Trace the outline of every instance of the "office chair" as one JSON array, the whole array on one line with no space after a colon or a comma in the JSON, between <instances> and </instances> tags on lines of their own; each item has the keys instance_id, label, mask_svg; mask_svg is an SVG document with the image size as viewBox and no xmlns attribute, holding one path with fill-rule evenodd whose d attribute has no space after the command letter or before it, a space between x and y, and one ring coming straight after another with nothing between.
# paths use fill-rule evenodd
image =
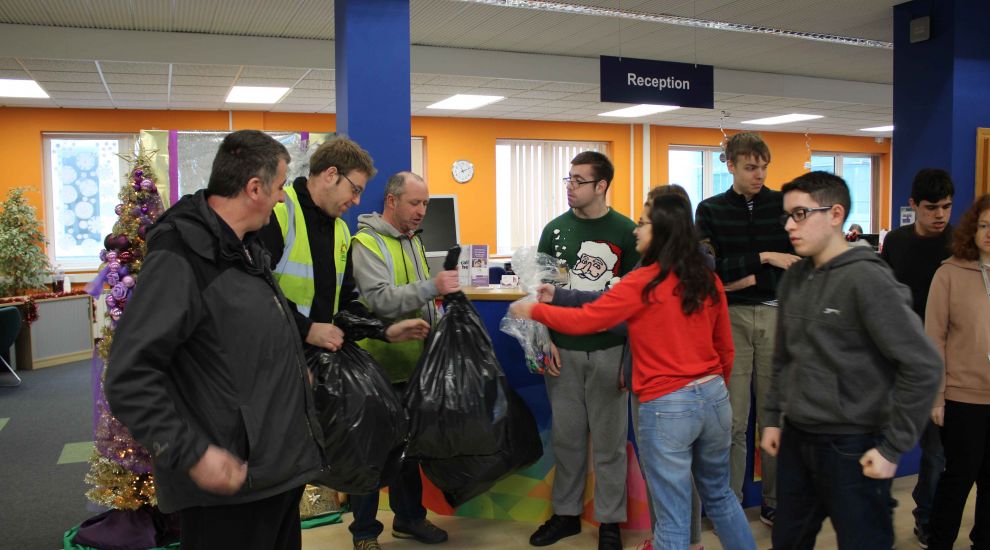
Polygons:
<instances>
[{"instance_id":1,"label":"office chair","mask_svg":"<svg viewBox=\"0 0 990 550\"><path fill-rule=\"evenodd\" d=\"M0 350L8 351L19 334L21 327L21 316L19 310L15 307L2 307L0 310ZM15 371L7 361L0 355L0 360L16 380L16 383L0 383L0 387L15 387L21 385L21 380Z\"/></svg>"}]
</instances>

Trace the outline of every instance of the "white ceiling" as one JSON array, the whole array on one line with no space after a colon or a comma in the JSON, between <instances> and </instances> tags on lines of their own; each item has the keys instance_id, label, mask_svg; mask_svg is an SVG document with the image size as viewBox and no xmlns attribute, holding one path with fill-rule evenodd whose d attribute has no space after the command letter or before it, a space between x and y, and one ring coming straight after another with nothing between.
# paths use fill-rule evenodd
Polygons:
<instances>
[{"instance_id":1,"label":"white ceiling","mask_svg":"<svg viewBox=\"0 0 990 550\"><path fill-rule=\"evenodd\" d=\"M892 51L748 33L691 28L619 18L546 12L452 0L411 0L412 114L417 115L578 121L644 122L678 126L717 127L725 110L725 127L746 128L742 120L796 112L825 115L823 119L773 127L778 130L863 135L858 129L892 123ZM0 98L0 105L131 109L258 110L335 113L332 3L325 0L3 0L0 4L0 78L36 79L52 98L41 100ZM674 15L887 41L892 40L892 6L899 0L620 0L568 2L638 13ZM608 119L596 115L623 105L599 103L597 56L619 55L715 65L715 110L683 109L639 119ZM233 84L292 88L277 105L226 105L223 100ZM506 99L478 110L460 112L425 110L426 105L457 93L502 94Z\"/></svg>"}]
</instances>

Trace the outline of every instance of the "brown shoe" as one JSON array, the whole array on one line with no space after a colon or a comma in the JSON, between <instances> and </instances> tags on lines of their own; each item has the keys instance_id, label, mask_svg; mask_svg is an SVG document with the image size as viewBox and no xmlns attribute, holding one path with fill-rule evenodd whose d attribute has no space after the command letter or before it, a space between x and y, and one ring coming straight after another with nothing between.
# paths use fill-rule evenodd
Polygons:
<instances>
[{"instance_id":1,"label":"brown shoe","mask_svg":"<svg viewBox=\"0 0 990 550\"><path fill-rule=\"evenodd\" d=\"M354 540L354 550L383 550L376 537L375 539L370 539Z\"/></svg>"}]
</instances>

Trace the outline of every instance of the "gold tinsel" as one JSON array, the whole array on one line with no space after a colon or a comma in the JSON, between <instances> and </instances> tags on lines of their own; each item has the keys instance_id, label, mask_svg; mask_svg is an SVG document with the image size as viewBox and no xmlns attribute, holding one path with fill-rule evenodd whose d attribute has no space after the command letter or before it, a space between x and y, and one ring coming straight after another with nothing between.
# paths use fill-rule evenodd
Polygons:
<instances>
[{"instance_id":1,"label":"gold tinsel","mask_svg":"<svg viewBox=\"0 0 990 550\"><path fill-rule=\"evenodd\" d=\"M85 493L91 501L109 508L127 510L135 510L146 504L157 505L156 491L152 474L136 475L95 451L90 460L90 471L85 477L85 481L94 487Z\"/></svg>"},{"instance_id":2,"label":"gold tinsel","mask_svg":"<svg viewBox=\"0 0 990 550\"><path fill-rule=\"evenodd\" d=\"M332 489L324 487L312 485L307 485L304 490L300 503L300 515L301 519L307 519L331 513L340 511L340 505L338 493Z\"/></svg>"}]
</instances>

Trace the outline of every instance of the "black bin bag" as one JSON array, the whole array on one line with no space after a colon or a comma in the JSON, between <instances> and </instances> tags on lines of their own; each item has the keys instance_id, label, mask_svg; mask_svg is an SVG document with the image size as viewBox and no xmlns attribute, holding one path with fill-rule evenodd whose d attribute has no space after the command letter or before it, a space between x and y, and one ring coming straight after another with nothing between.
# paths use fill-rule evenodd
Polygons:
<instances>
[{"instance_id":1,"label":"black bin bag","mask_svg":"<svg viewBox=\"0 0 990 550\"><path fill-rule=\"evenodd\" d=\"M455 508L490 489L498 480L515 471L534 463L543 455L542 443L534 417L524 401L511 388L505 387L508 400L508 413L498 425L499 451L490 455L457 456L449 458L422 460L421 464L425 474L442 492L448 504Z\"/></svg>"},{"instance_id":2,"label":"black bin bag","mask_svg":"<svg viewBox=\"0 0 990 550\"><path fill-rule=\"evenodd\" d=\"M344 331L346 339L340 350L333 352L312 348L307 351L307 362L314 379L315 407L324 436L324 449L328 468L314 481L339 491L354 494L371 493L390 483L399 470L408 432L408 419L400 399L382 368L369 354L354 343L358 340L383 334L385 325L377 319L365 319L342 311L335 316L334 323Z\"/></svg>"},{"instance_id":3,"label":"black bin bag","mask_svg":"<svg viewBox=\"0 0 990 550\"><path fill-rule=\"evenodd\" d=\"M489 335L472 304L461 291L444 296L445 312L426 344L424 352L407 386L404 400L410 419L410 435L407 455L417 458L445 458L464 455L489 455L498 452L501 441L500 423L507 411L505 376L497 362Z\"/></svg>"}]
</instances>

